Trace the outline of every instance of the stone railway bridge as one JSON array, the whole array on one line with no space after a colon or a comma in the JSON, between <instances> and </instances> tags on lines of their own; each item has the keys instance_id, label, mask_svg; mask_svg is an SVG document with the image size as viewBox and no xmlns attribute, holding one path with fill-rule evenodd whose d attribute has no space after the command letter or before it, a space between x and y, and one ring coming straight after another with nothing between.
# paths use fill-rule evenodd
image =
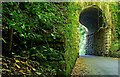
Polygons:
<instances>
[{"instance_id":1,"label":"stone railway bridge","mask_svg":"<svg viewBox=\"0 0 120 77\"><path fill-rule=\"evenodd\" d=\"M83 72L83 75L89 75L89 73L92 73L91 75L95 75L96 72L96 75L114 75L118 75L119 70L116 69L120 68L118 66L118 59L116 60L112 58L104 57L100 57L103 56L110 56L114 54L112 53L117 51L111 51L111 47L113 42L114 42L113 40L115 36L114 37L114 33L113 29L117 28L116 27L114 23L114 19L111 12L110 7L106 2L106 4L98 3L94 3L86 5L83 3L84 6L82 6L82 11L80 12L79 19L80 24L83 24L81 25L85 27L83 28L87 28L86 33L87 34L86 39L86 50L85 54L87 55L81 55L80 58L77 58L76 62L71 74L72 75L82 75ZM87 69L89 69L90 71L88 73L88 74L84 72L88 71ZM90 72L92 71L90 69L94 70L95 73ZM117 39L118 38L117 40L119 40L118 35ZM87 68L86 70L85 66L87 66ZM91 55L95 55L96 56L91 56ZM73 77L75 76L71 76ZM110 77L112 76L108 76ZM119 76L115 76L117 77ZM87 6L89 7L86 7ZM117 47L116 48L117 50ZM119 49L118 50L119 52Z\"/></svg>"},{"instance_id":2,"label":"stone railway bridge","mask_svg":"<svg viewBox=\"0 0 120 77\"><path fill-rule=\"evenodd\" d=\"M111 62L108 64L115 64L113 60L112 61L107 59L108 57L101 57L104 58L100 60L98 56L112 56L113 58L113 53L115 52L114 56L115 55L119 56L119 54L117 53L120 49L118 46L113 46L114 44L119 45L118 43L119 41L119 33L118 36L116 36L114 35L118 33L116 32L119 25L118 23L120 20L118 20L119 18L119 13L117 12L113 13L114 9L113 11L114 8L110 8L113 7L114 3L110 3L94 2L81 2L80 5L81 8L79 14L78 13L79 19L80 24L87 28L89 30L85 32L87 33L86 40L86 54L88 55L95 55L95 57L90 56L92 57L91 58L88 56L86 57L85 55L78 58L77 59L77 55L72 54L75 53L79 53L78 51L74 52L75 51L68 52L69 55L68 56L66 59L66 71L67 71L66 75L69 75L70 70L72 72L71 75L76 75L76 72L78 72L78 75L80 70L84 70L85 68L85 67L84 63L88 65L93 65L93 67L96 66L96 70L97 69L103 68L103 69L100 70L111 69L113 70L114 66L114 65L109 68L105 68L104 67L108 66L107 62ZM113 51L111 50L112 46L117 49L115 50L117 51L113 50ZM119 6L120 4L115 2L116 6ZM98 68L97 65L100 66L98 65L101 64L99 65L102 67ZM117 60L115 66L117 67ZM117 16L116 18L114 15L114 13ZM103 67L101 65L107 65ZM71 69L73 69L73 73L72 71ZM100 63L104 63L105 64L102 64ZM105 71L108 72L108 70ZM120 9L119 7L118 10ZM82 51L82 46L81 49ZM97 64L94 63L99 63ZM93 69L95 68L90 68ZM95 58L95 62L94 60ZM83 69L82 67L83 65ZM112 73L111 71L110 73ZM115 42L116 41L118 42ZM74 57L76 58L73 58Z\"/></svg>"},{"instance_id":3,"label":"stone railway bridge","mask_svg":"<svg viewBox=\"0 0 120 77\"><path fill-rule=\"evenodd\" d=\"M79 22L87 28L88 30L86 38L87 38L86 49L86 54L89 55L97 55L104 56L108 56L112 53L108 50L110 49L111 41L111 26L112 26L111 22L111 18L109 10L108 5L103 9L99 8L102 6L100 5L101 6L97 5L93 5L88 7L87 7L82 10L79 17ZM104 12L105 14L102 13Z\"/></svg>"}]
</instances>

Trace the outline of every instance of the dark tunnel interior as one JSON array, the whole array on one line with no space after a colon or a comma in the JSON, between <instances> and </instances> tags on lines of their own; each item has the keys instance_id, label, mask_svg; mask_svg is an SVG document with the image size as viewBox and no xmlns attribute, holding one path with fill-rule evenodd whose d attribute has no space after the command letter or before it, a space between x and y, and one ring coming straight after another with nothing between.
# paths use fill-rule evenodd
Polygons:
<instances>
[{"instance_id":1,"label":"dark tunnel interior","mask_svg":"<svg viewBox=\"0 0 120 77\"><path fill-rule=\"evenodd\" d=\"M98 6L94 5L92 6L91 6L83 10L80 14L79 20L82 25L83 25L88 29L89 33L90 34L96 32L99 28L100 27L102 26L103 20L102 15L102 11Z\"/></svg>"}]
</instances>

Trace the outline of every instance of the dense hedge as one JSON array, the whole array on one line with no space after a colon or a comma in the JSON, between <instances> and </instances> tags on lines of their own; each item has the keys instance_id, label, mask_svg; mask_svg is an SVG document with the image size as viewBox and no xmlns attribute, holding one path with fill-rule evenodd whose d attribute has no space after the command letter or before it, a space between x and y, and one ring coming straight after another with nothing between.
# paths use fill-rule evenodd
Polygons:
<instances>
[{"instance_id":1,"label":"dense hedge","mask_svg":"<svg viewBox=\"0 0 120 77\"><path fill-rule=\"evenodd\" d=\"M112 21L113 24L112 29L112 43L110 48L111 56L116 57L120 57L120 25L119 21L120 17L120 7L119 9L120 4L117 2L112 3L110 5L110 9Z\"/></svg>"},{"instance_id":2,"label":"dense hedge","mask_svg":"<svg viewBox=\"0 0 120 77\"><path fill-rule=\"evenodd\" d=\"M77 7L80 5L73 3L62 3L54 2L56 3L48 2L40 2L36 3L32 2L10 2L8 3L6 2L2 4L3 10L2 14L3 16L2 20L3 28L3 57L3 75L34 75L48 76L53 75L66 75L70 74L71 70L72 69L78 54L79 49L78 45L79 45L79 32L78 26L79 28L79 23L78 19L80 7Z\"/></svg>"},{"instance_id":3,"label":"dense hedge","mask_svg":"<svg viewBox=\"0 0 120 77\"><path fill-rule=\"evenodd\" d=\"M80 3L69 3L68 8L69 8L67 14L68 12L68 23L69 21L68 25L65 26L65 31L66 29L65 36L65 41L66 39L65 44L65 56L66 62L65 60L66 64L66 75L70 75L70 73L73 67L77 57L78 57L79 53L79 43L80 39L79 38L80 34L79 29L79 15L81 8L79 4Z\"/></svg>"}]
</instances>

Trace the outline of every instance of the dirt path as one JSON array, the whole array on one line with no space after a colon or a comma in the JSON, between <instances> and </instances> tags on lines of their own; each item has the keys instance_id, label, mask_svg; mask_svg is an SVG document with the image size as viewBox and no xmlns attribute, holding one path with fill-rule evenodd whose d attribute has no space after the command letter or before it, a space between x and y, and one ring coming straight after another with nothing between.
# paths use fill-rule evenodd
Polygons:
<instances>
[{"instance_id":1,"label":"dirt path","mask_svg":"<svg viewBox=\"0 0 120 77\"><path fill-rule=\"evenodd\" d=\"M71 74L71 77L83 75L87 75L91 73L91 74L95 74L92 70L88 69L88 67L85 63L84 59L82 58L77 58L76 62Z\"/></svg>"}]
</instances>

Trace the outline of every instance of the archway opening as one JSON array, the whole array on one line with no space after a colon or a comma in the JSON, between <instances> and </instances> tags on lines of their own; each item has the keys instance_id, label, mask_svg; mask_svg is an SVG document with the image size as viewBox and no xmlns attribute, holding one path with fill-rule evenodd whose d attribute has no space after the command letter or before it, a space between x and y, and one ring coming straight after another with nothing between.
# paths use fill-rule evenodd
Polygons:
<instances>
[{"instance_id":1,"label":"archway opening","mask_svg":"<svg viewBox=\"0 0 120 77\"><path fill-rule=\"evenodd\" d=\"M85 50L85 53L87 55L95 55L96 51L95 51L97 47L96 48L95 37L95 32L96 34L99 30L101 26L102 27L103 22L102 11L98 6L94 5L93 5L91 6L90 6L82 10L80 14L79 19L80 24L84 25L82 26L85 30L85 34L83 36L84 39L80 40L82 41L80 42L85 42L83 41L87 42L83 44L81 43L80 46L82 48L80 48L80 55L84 55L84 54L81 54L82 52L83 51ZM84 50L83 50L82 50L84 46L81 45L83 45L86 44Z\"/></svg>"}]
</instances>

